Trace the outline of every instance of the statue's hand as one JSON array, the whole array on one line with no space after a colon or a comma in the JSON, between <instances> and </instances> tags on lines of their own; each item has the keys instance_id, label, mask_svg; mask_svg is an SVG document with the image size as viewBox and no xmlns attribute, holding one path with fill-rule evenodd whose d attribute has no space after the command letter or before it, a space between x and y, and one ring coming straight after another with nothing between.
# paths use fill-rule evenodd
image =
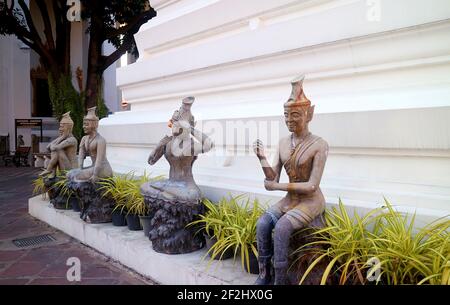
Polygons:
<instances>
[{"instance_id":1,"label":"statue's hand","mask_svg":"<svg viewBox=\"0 0 450 305\"><path fill-rule=\"evenodd\" d=\"M264 146L262 141L258 139L258 140L255 141L253 145L253 149L257 157L260 159L266 158L264 150Z\"/></svg>"},{"instance_id":2,"label":"statue's hand","mask_svg":"<svg viewBox=\"0 0 450 305\"><path fill-rule=\"evenodd\" d=\"M265 189L269 191L277 190L277 188L278 182L265 179L264 182Z\"/></svg>"}]
</instances>

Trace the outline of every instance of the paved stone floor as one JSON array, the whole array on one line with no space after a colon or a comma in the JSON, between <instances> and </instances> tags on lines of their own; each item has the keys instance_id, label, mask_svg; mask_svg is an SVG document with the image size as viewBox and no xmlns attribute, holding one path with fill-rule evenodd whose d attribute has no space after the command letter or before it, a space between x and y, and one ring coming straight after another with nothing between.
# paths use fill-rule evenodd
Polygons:
<instances>
[{"instance_id":1,"label":"paved stone floor","mask_svg":"<svg viewBox=\"0 0 450 305\"><path fill-rule=\"evenodd\" d=\"M32 217L28 213L28 198L32 196L32 181L40 169L22 167L18 168L11 166L9 167L0 167L0 285L14 284L23 285L46 284L69 285L112 285L127 284L132 285L153 284L153 282L145 278L110 259L63 233ZM44 234L50 234L55 237L56 241L32 248L21 249L16 247L12 242L13 239L35 236ZM65 265L69 257L76 257L80 259L81 265L81 282L68 282L66 275L70 266Z\"/></svg>"}]
</instances>

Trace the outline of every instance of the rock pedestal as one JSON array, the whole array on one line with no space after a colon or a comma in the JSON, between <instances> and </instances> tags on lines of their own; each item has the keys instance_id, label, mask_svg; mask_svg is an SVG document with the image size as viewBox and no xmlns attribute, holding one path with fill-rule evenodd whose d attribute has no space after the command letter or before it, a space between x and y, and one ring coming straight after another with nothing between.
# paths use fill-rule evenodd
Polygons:
<instances>
[{"instance_id":1,"label":"rock pedestal","mask_svg":"<svg viewBox=\"0 0 450 305\"><path fill-rule=\"evenodd\" d=\"M144 194L145 202L150 209L152 218L150 227L149 238L151 240L153 249L159 253L172 254L179 254L192 252L201 249L205 244L205 240L201 232L196 234L200 227L194 226L185 227L192 221L197 220L199 215L204 213L204 207L201 201L181 202L168 202L160 199L152 198Z\"/></svg>"},{"instance_id":2,"label":"rock pedestal","mask_svg":"<svg viewBox=\"0 0 450 305\"><path fill-rule=\"evenodd\" d=\"M89 223L104 223L113 221L111 216L114 205L114 202L110 199L106 197L102 197L102 193L99 189L100 185L94 183L88 182L81 182L69 181L68 187L74 192L79 199L81 208L80 218Z\"/></svg>"}]
</instances>

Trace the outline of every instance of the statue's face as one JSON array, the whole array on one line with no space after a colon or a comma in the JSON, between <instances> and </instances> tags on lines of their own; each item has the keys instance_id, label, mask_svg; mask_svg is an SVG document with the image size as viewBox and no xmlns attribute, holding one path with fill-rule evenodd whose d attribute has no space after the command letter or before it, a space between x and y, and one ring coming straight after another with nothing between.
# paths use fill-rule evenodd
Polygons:
<instances>
[{"instance_id":1,"label":"statue's face","mask_svg":"<svg viewBox=\"0 0 450 305\"><path fill-rule=\"evenodd\" d=\"M96 127L96 122L91 120L83 120L83 130L85 134L91 134L96 131L97 125Z\"/></svg>"},{"instance_id":2,"label":"statue's face","mask_svg":"<svg viewBox=\"0 0 450 305\"><path fill-rule=\"evenodd\" d=\"M70 134L72 127L70 124L68 124L60 123L59 130L59 135L62 136L68 136Z\"/></svg>"},{"instance_id":3,"label":"statue's face","mask_svg":"<svg viewBox=\"0 0 450 305\"><path fill-rule=\"evenodd\" d=\"M308 123L307 114L307 110L300 107L286 107L284 112L286 124L290 132L293 132L299 134L305 129Z\"/></svg>"}]
</instances>

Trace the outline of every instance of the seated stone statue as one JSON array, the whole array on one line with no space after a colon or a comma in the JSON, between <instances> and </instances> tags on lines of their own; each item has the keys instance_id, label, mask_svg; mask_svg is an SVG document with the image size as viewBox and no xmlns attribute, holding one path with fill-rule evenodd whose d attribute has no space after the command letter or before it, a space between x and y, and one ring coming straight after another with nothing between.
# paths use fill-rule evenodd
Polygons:
<instances>
[{"instance_id":1,"label":"seated stone statue","mask_svg":"<svg viewBox=\"0 0 450 305\"><path fill-rule=\"evenodd\" d=\"M83 121L83 128L85 135L81 140L79 148L79 154L78 161L80 168L76 170L72 170L70 173L72 179L77 182L90 181L95 182L100 178L112 177L113 172L106 156L106 141L97 131L99 119L95 114L96 107L88 108L88 112ZM84 167L84 160L86 156L90 156L92 161L92 165L88 167Z\"/></svg>"},{"instance_id":2,"label":"seated stone statue","mask_svg":"<svg viewBox=\"0 0 450 305\"><path fill-rule=\"evenodd\" d=\"M181 108L175 112L169 122L169 126L172 130L172 136L165 136L150 155L148 159L148 164L153 165L164 155L170 166L169 179L146 183L141 186L141 192L153 215L149 237L155 251L171 254L192 252L204 246L203 237L199 234L195 236L195 228L184 228L197 215L203 212L202 194L195 182L192 173L192 166L199 154L207 152L214 146L210 138L195 128L195 122L190 109L194 101L193 96L183 99Z\"/></svg>"},{"instance_id":3,"label":"seated stone statue","mask_svg":"<svg viewBox=\"0 0 450 305\"><path fill-rule=\"evenodd\" d=\"M51 153L50 160L46 168L39 176L44 176L50 174L49 178L55 177L57 169L62 170L69 170L77 167L77 162L76 155L78 140L73 136L72 131L74 123L70 116L70 112L66 112L62 117L59 128L59 136L54 140L47 146L47 151Z\"/></svg>"},{"instance_id":4,"label":"seated stone statue","mask_svg":"<svg viewBox=\"0 0 450 305\"><path fill-rule=\"evenodd\" d=\"M307 226L323 213L325 208L325 199L319 187L328 152L328 146L327 142L309 132L308 123L312 120L314 108L304 94L303 89L303 77L293 81L291 95L284 105L285 122L291 134L279 141L279 148L274 167L270 165L266 159L262 142L258 139L254 145L254 151L259 159L266 178L265 183L265 188L270 191L278 190L287 192L286 196L277 203L269 208L259 219L257 225L257 240L259 269L259 276L255 284L271 284L273 280L270 272L272 265L271 261L273 257L274 277L274 284L279 285L288 284L287 272L288 266L288 251L291 234L296 230ZM289 183L279 183L280 174L283 166L289 178Z\"/></svg>"},{"instance_id":5,"label":"seated stone statue","mask_svg":"<svg viewBox=\"0 0 450 305\"><path fill-rule=\"evenodd\" d=\"M88 112L83 121L83 129L86 135L81 139L79 150L79 162L80 168L69 171L67 175L69 179L69 188L76 193L78 198L80 198L80 204L82 208L80 217L85 221L91 223L102 223L111 221L111 215L114 202L106 198L102 197L99 187L96 182L100 179L110 177L114 174L106 156L106 141L97 131L99 119L95 113L96 107L88 108ZM92 161L92 165L88 167L84 167L83 163L86 156L90 156Z\"/></svg>"}]
</instances>

